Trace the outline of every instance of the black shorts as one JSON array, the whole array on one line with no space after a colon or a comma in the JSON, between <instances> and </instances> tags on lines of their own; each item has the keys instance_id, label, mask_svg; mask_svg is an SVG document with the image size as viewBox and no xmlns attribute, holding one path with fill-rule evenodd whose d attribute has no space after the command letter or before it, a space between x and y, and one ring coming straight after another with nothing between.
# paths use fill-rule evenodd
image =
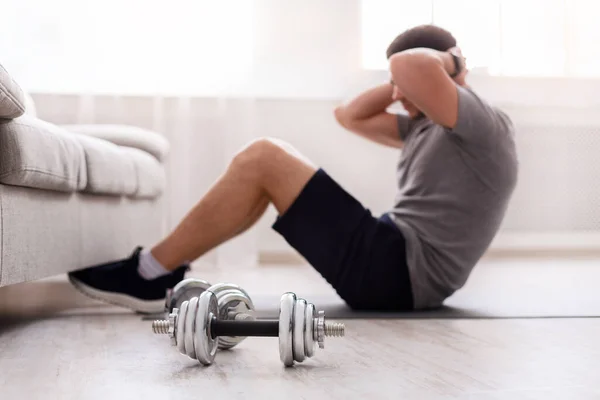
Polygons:
<instances>
[{"instance_id":1,"label":"black shorts","mask_svg":"<svg viewBox=\"0 0 600 400\"><path fill-rule=\"evenodd\" d=\"M278 217L273 227L295 249L329 282L339 295L351 308L359 310L413 310L413 298L406 256L406 242L401 232L387 215L377 218L324 172L320 168L307 184L299 196L283 216Z\"/></svg>"}]
</instances>

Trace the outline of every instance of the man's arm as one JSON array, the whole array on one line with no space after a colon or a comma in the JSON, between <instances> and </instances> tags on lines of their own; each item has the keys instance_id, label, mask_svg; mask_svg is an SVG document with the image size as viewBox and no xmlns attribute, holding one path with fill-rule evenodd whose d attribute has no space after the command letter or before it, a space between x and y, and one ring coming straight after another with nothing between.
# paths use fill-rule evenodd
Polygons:
<instances>
[{"instance_id":1,"label":"man's arm","mask_svg":"<svg viewBox=\"0 0 600 400\"><path fill-rule=\"evenodd\" d=\"M394 102L392 98L393 88L392 84L384 84L366 91L348 103L344 105L337 107L334 112L336 120L345 128L361 136L383 145L397 148L401 148L403 144L400 136L398 118L402 118L394 114L387 112L387 108Z\"/></svg>"},{"instance_id":2,"label":"man's arm","mask_svg":"<svg viewBox=\"0 0 600 400\"><path fill-rule=\"evenodd\" d=\"M435 123L450 128L454 128L457 122L458 114L458 96L456 82L449 76L455 72L454 57L448 52L442 52L430 49L420 48L403 51L390 57L390 71L394 82L402 94Z\"/></svg>"}]
</instances>

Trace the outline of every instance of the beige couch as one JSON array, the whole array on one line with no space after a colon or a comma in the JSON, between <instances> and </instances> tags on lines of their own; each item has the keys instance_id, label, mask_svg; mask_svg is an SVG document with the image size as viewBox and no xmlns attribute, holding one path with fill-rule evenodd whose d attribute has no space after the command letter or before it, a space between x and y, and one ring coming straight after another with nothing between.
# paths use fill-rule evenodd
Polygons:
<instances>
[{"instance_id":1,"label":"beige couch","mask_svg":"<svg viewBox=\"0 0 600 400\"><path fill-rule=\"evenodd\" d=\"M34 104L0 65L0 286L47 277L83 267L98 264L126 256L138 245L149 245L159 239L162 233L162 196L165 186L165 172L163 164L169 147L165 138L157 133L129 126L94 125L82 126L58 126L36 118Z\"/></svg>"}]
</instances>

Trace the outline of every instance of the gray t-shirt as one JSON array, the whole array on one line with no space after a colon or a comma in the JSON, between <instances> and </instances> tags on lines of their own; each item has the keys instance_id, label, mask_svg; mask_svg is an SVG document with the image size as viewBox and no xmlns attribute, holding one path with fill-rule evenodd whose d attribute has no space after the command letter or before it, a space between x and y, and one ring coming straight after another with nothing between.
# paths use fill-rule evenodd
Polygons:
<instances>
[{"instance_id":1,"label":"gray t-shirt","mask_svg":"<svg viewBox=\"0 0 600 400\"><path fill-rule=\"evenodd\" d=\"M415 308L437 307L448 297L465 284L472 270L491 243L501 225L511 196L517 182L518 164L512 123L507 115L484 101L468 88L458 87L458 120L454 129L444 128L428 119L412 120L402 115L398 115L400 134L404 143L397 169L398 189L394 207L389 214L406 237L408 263L413 291Z\"/></svg>"}]
</instances>

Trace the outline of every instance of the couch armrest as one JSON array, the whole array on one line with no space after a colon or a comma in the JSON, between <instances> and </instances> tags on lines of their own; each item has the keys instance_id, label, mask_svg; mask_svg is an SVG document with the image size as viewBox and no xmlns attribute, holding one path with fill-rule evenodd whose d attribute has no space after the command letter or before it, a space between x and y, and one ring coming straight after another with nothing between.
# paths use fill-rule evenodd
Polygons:
<instances>
[{"instance_id":1,"label":"couch armrest","mask_svg":"<svg viewBox=\"0 0 600 400\"><path fill-rule=\"evenodd\" d=\"M170 146L168 140L163 136L158 133L138 127L126 125L98 124L90 124L88 125L62 125L63 128L73 133L96 137L110 142L120 146L124 146L138 149L146 152L152 155L160 162L164 161L168 154Z\"/></svg>"},{"instance_id":2,"label":"couch armrest","mask_svg":"<svg viewBox=\"0 0 600 400\"><path fill-rule=\"evenodd\" d=\"M4 68L0 64L0 119L13 119L19 117L25 113L25 96L23 91L19 85L14 80Z\"/></svg>"}]
</instances>

